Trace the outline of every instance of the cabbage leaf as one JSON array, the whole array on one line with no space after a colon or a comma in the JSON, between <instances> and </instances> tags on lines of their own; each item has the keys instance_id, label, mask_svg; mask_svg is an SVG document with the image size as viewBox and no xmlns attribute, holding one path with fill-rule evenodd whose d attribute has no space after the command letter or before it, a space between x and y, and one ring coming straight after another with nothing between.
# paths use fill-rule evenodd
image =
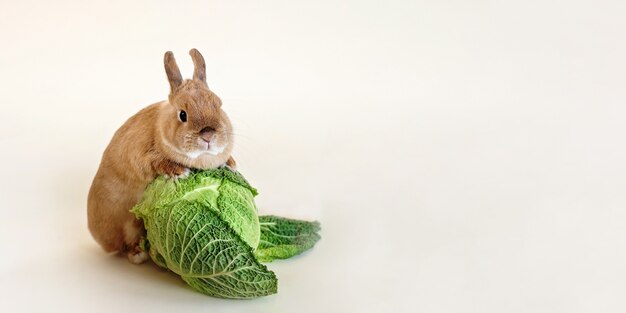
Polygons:
<instances>
[{"instance_id":1,"label":"cabbage leaf","mask_svg":"<svg viewBox=\"0 0 626 313\"><path fill-rule=\"evenodd\" d=\"M144 246L155 263L177 274L196 291L215 297L238 299L254 298L277 293L277 279L274 273L261 263L291 257L311 248L321 238L317 233L320 229L319 223L295 220L273 216L258 216L254 198L258 193L239 173L226 168L192 172L188 178L176 181L159 177L148 186L140 202L131 211L144 222L147 233Z\"/></svg>"},{"instance_id":2,"label":"cabbage leaf","mask_svg":"<svg viewBox=\"0 0 626 313\"><path fill-rule=\"evenodd\" d=\"M318 222L311 222L291 219L275 216L259 216L261 234L260 237L260 242L255 253L256 258L262 262L270 262L276 259L286 259L299 254L313 247L320 238L317 232L321 229Z\"/></svg>"}]
</instances>

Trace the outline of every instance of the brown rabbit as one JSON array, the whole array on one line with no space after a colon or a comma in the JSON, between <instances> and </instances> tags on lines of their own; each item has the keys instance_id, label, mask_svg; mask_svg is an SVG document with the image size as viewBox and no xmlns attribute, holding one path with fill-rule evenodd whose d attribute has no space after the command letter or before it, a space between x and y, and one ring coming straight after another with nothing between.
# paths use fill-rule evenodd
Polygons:
<instances>
[{"instance_id":1,"label":"brown rabbit","mask_svg":"<svg viewBox=\"0 0 626 313\"><path fill-rule=\"evenodd\" d=\"M139 241L145 234L144 224L128 211L139 201L146 186L160 174L175 179L188 176L190 168L206 169L227 165L234 168L235 163L230 155L233 147L232 128L229 118L221 108L221 100L208 87L206 82L205 63L202 55L194 48L190 52L195 68L192 80L183 80L172 52L166 52L164 58L165 68L170 85L169 100L153 104L143 109L129 119L118 129L104 153L98 170L93 181L88 198L88 226L92 235L105 251L127 253L129 260L134 263L141 263L147 259L147 254L141 251L138 246Z\"/></svg>"}]
</instances>

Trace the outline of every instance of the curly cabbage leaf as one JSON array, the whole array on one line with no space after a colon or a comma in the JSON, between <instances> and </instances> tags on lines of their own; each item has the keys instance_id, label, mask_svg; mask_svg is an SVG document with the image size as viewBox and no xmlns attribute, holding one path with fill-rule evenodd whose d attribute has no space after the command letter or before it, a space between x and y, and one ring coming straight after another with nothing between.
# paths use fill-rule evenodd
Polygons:
<instances>
[{"instance_id":1,"label":"curly cabbage leaf","mask_svg":"<svg viewBox=\"0 0 626 313\"><path fill-rule=\"evenodd\" d=\"M313 247L320 238L317 232L321 229L318 222L311 222L291 219L275 216L259 216L261 235L260 242L255 253L257 260L264 262L270 262L276 259L286 259L299 254Z\"/></svg>"},{"instance_id":2,"label":"curly cabbage leaf","mask_svg":"<svg viewBox=\"0 0 626 313\"><path fill-rule=\"evenodd\" d=\"M192 288L207 295L224 298L244 299L269 295L278 292L276 275L261 263L297 255L310 248L319 240L319 223L294 220L272 216L258 216L254 198L257 192L242 175L226 168L193 172L188 178L176 181L161 177L152 182L145 191L141 202L130 211L143 220L148 235L144 246L155 263L179 275Z\"/></svg>"},{"instance_id":3,"label":"curly cabbage leaf","mask_svg":"<svg viewBox=\"0 0 626 313\"><path fill-rule=\"evenodd\" d=\"M175 181L161 177L154 180L145 191L141 202L134 207L131 211L141 218L150 217L154 210L167 207L176 202L185 200L200 204L218 214L220 218L227 222L248 245L257 248L260 236L260 232L256 207L253 199L257 192L245 179L242 175L225 168L193 172L188 178Z\"/></svg>"}]
</instances>

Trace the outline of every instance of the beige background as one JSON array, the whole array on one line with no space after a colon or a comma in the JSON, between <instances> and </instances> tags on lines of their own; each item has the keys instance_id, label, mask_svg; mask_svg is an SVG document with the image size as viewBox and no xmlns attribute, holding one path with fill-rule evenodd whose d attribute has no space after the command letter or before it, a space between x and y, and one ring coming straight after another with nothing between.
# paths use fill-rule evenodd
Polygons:
<instances>
[{"instance_id":1,"label":"beige background","mask_svg":"<svg viewBox=\"0 0 626 313\"><path fill-rule=\"evenodd\" d=\"M626 5L624 1L182 1L1 1L0 6L0 139L1 149L0 211L0 310L4 312L173 312L461 312L624 312L626 308L626 124ZM209 86L221 96L238 134L235 152L241 170L262 193L256 200L262 212L322 221L323 238L313 251L293 260L269 264L279 277L279 294L251 301L222 301L194 293L175 277L150 266L132 266L123 259L105 255L87 234L85 212L86 194L103 150L115 130L140 108L165 98L168 88L162 64L163 52L173 49L186 78L193 70L186 52L196 46L207 60Z\"/></svg>"}]
</instances>

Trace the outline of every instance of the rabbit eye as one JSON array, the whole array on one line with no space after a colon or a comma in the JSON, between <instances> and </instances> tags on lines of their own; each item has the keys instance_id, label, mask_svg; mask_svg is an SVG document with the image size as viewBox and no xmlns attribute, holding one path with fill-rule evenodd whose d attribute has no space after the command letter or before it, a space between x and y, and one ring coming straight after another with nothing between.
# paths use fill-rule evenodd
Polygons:
<instances>
[{"instance_id":1,"label":"rabbit eye","mask_svg":"<svg viewBox=\"0 0 626 313\"><path fill-rule=\"evenodd\" d=\"M182 109L179 113L179 117L180 121L185 122L187 121L187 113L183 110Z\"/></svg>"}]
</instances>

